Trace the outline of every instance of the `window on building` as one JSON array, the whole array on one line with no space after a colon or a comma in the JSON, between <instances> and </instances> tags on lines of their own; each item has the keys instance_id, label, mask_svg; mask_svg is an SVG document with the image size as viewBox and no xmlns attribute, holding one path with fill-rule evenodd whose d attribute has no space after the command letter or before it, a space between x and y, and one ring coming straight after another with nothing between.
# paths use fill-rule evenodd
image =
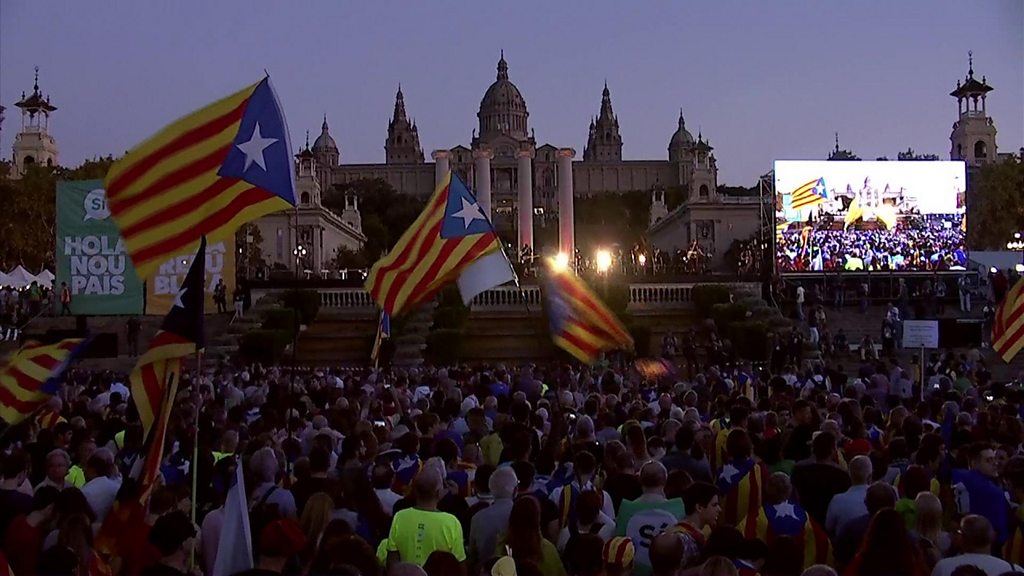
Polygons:
<instances>
[{"instance_id":1,"label":"window on building","mask_svg":"<svg viewBox=\"0 0 1024 576\"><path fill-rule=\"evenodd\" d=\"M975 143L974 150L974 157L977 159L983 159L987 158L987 147L985 141L980 140Z\"/></svg>"},{"instance_id":2,"label":"window on building","mask_svg":"<svg viewBox=\"0 0 1024 576\"><path fill-rule=\"evenodd\" d=\"M26 169L35 163L35 160L33 156L26 156L23 161L23 164Z\"/></svg>"},{"instance_id":3,"label":"window on building","mask_svg":"<svg viewBox=\"0 0 1024 576\"><path fill-rule=\"evenodd\" d=\"M702 198L707 198L709 195L709 190L707 185L706 184L702 184L699 189L699 196Z\"/></svg>"},{"instance_id":4,"label":"window on building","mask_svg":"<svg viewBox=\"0 0 1024 576\"><path fill-rule=\"evenodd\" d=\"M53 167L53 160L52 158L48 158L46 163L48 167Z\"/></svg>"},{"instance_id":5,"label":"window on building","mask_svg":"<svg viewBox=\"0 0 1024 576\"><path fill-rule=\"evenodd\" d=\"M963 148L962 143L958 143L957 146L957 158L963 159Z\"/></svg>"},{"instance_id":6,"label":"window on building","mask_svg":"<svg viewBox=\"0 0 1024 576\"><path fill-rule=\"evenodd\" d=\"M284 230L278 227L276 237L276 244L275 248L276 252L276 258L281 261L284 257Z\"/></svg>"},{"instance_id":7,"label":"window on building","mask_svg":"<svg viewBox=\"0 0 1024 576\"><path fill-rule=\"evenodd\" d=\"M304 204L309 204L310 200L310 196L308 192L303 192L301 195L301 203Z\"/></svg>"}]
</instances>

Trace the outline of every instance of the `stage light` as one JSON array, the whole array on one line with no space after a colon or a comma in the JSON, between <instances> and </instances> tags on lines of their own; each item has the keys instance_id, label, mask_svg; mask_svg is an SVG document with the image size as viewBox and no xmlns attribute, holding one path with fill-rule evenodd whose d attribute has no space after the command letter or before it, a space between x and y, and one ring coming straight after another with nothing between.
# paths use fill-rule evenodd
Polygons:
<instances>
[{"instance_id":1,"label":"stage light","mask_svg":"<svg viewBox=\"0 0 1024 576\"><path fill-rule=\"evenodd\" d=\"M996 267L994 267L994 266L990 268L990 273L994 274L998 271Z\"/></svg>"},{"instance_id":2,"label":"stage light","mask_svg":"<svg viewBox=\"0 0 1024 576\"><path fill-rule=\"evenodd\" d=\"M608 250L600 249L595 253L595 263L598 273L607 273L612 265L612 255Z\"/></svg>"},{"instance_id":3,"label":"stage light","mask_svg":"<svg viewBox=\"0 0 1024 576\"><path fill-rule=\"evenodd\" d=\"M638 262L640 266L645 266L647 259L647 258L645 254L642 253L638 255Z\"/></svg>"},{"instance_id":4,"label":"stage light","mask_svg":"<svg viewBox=\"0 0 1024 576\"><path fill-rule=\"evenodd\" d=\"M1015 265L1015 269L1017 273L1024 273L1024 263L1019 263Z\"/></svg>"},{"instance_id":5,"label":"stage light","mask_svg":"<svg viewBox=\"0 0 1024 576\"><path fill-rule=\"evenodd\" d=\"M562 271L568 269L569 265L569 256L563 252L559 252L552 260L552 266L555 271Z\"/></svg>"}]
</instances>

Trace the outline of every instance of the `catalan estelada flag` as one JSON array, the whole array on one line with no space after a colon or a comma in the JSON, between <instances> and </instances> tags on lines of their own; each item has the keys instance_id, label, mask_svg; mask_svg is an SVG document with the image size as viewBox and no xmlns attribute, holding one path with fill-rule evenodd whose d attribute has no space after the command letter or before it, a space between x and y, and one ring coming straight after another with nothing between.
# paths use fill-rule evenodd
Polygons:
<instances>
[{"instance_id":1,"label":"catalan estelada flag","mask_svg":"<svg viewBox=\"0 0 1024 576\"><path fill-rule=\"evenodd\" d=\"M160 414L168 391L168 383L177 384L183 371L183 359L203 348L205 343L203 331L205 258L206 239L201 236L198 252L193 260L175 300L174 305L163 321L161 328L153 338L147 351L139 360L130 376L131 395L136 404L143 427L144 438L148 438L155 421Z\"/></svg>"},{"instance_id":2,"label":"catalan estelada flag","mask_svg":"<svg viewBox=\"0 0 1024 576\"><path fill-rule=\"evenodd\" d=\"M777 504L767 504L751 513L738 527L745 537L760 539L770 547L777 538L786 537L794 539L802 551L804 569L816 564L832 564L833 560L831 543L822 527L810 517L800 505L787 500Z\"/></svg>"},{"instance_id":3,"label":"catalan estelada flag","mask_svg":"<svg viewBox=\"0 0 1024 576\"><path fill-rule=\"evenodd\" d=\"M762 493L765 481L768 475L764 465L749 458L744 460L730 460L724 463L716 481L722 503L722 508L719 524L738 526L740 522L762 507Z\"/></svg>"},{"instance_id":4,"label":"catalan estelada flag","mask_svg":"<svg viewBox=\"0 0 1024 576\"><path fill-rule=\"evenodd\" d=\"M993 349L1009 364L1024 345L1024 281L1018 281L1008 292L996 310L992 335Z\"/></svg>"},{"instance_id":5,"label":"catalan estelada flag","mask_svg":"<svg viewBox=\"0 0 1024 576\"><path fill-rule=\"evenodd\" d=\"M844 230L863 217L863 209L858 198L854 198L851 203L844 218Z\"/></svg>"},{"instance_id":6,"label":"catalan estelada flag","mask_svg":"<svg viewBox=\"0 0 1024 576\"><path fill-rule=\"evenodd\" d=\"M791 194L791 208L794 210L817 205L823 203L827 198L827 191L823 178L817 178L806 183L794 190Z\"/></svg>"},{"instance_id":7,"label":"catalan estelada flag","mask_svg":"<svg viewBox=\"0 0 1024 576\"><path fill-rule=\"evenodd\" d=\"M633 339L618 319L590 290L572 271L550 264L541 279L541 285L548 313L550 330L555 344L585 364L592 364L602 352L617 349L633 349Z\"/></svg>"},{"instance_id":8,"label":"catalan estelada flag","mask_svg":"<svg viewBox=\"0 0 1024 576\"><path fill-rule=\"evenodd\" d=\"M284 114L268 77L259 82L190 114L168 126L130 151L110 168L105 183L109 209L119 227L127 249L140 278L148 278L168 259L194 250L204 234L211 242L230 240L240 225L266 214L295 206L292 153Z\"/></svg>"},{"instance_id":9,"label":"catalan estelada flag","mask_svg":"<svg viewBox=\"0 0 1024 576\"><path fill-rule=\"evenodd\" d=\"M377 330L371 354L371 359L375 367L379 362L381 350L384 341L390 338L391 329L390 324L390 317L387 312L382 310L380 314Z\"/></svg>"},{"instance_id":10,"label":"catalan estelada flag","mask_svg":"<svg viewBox=\"0 0 1024 576\"><path fill-rule=\"evenodd\" d=\"M8 359L0 369L0 418L12 425L21 422L41 407L59 391L59 377L70 362L84 347L85 338L71 338L49 345L42 345L36 342L28 342Z\"/></svg>"},{"instance_id":11,"label":"catalan estelada flag","mask_svg":"<svg viewBox=\"0 0 1024 576\"><path fill-rule=\"evenodd\" d=\"M499 238L476 200L459 177L449 172L439 184L419 217L405 232L390 252L375 264L370 271L365 284L367 290L380 307L393 318L431 299L446 285L457 280L464 302L468 304L477 294L495 286L514 280L515 276L502 250Z\"/></svg>"}]
</instances>

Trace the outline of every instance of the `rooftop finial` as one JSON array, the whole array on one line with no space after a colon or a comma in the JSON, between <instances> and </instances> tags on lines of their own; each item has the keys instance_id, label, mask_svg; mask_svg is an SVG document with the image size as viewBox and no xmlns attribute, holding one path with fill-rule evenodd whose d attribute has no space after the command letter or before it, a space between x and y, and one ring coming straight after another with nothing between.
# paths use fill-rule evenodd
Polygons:
<instances>
[{"instance_id":1,"label":"rooftop finial","mask_svg":"<svg viewBox=\"0 0 1024 576\"><path fill-rule=\"evenodd\" d=\"M324 113L323 117L322 128L322 132L327 132L328 130L328 126L326 113Z\"/></svg>"},{"instance_id":2,"label":"rooftop finial","mask_svg":"<svg viewBox=\"0 0 1024 576\"><path fill-rule=\"evenodd\" d=\"M839 141L838 132L835 132L835 151L837 154L840 150L839 145Z\"/></svg>"},{"instance_id":3,"label":"rooftop finial","mask_svg":"<svg viewBox=\"0 0 1024 576\"><path fill-rule=\"evenodd\" d=\"M678 122L679 127L682 128L685 126L685 122L683 114L683 109L680 107Z\"/></svg>"},{"instance_id":4,"label":"rooftop finial","mask_svg":"<svg viewBox=\"0 0 1024 576\"><path fill-rule=\"evenodd\" d=\"M39 76L39 71L40 69L38 65L34 67L35 76L34 77L34 92L37 93L39 92L38 80Z\"/></svg>"},{"instance_id":5,"label":"rooftop finial","mask_svg":"<svg viewBox=\"0 0 1024 576\"><path fill-rule=\"evenodd\" d=\"M973 51L969 51L968 53L969 59L969 72L968 76L969 78L973 78Z\"/></svg>"},{"instance_id":6,"label":"rooftop finial","mask_svg":"<svg viewBox=\"0 0 1024 576\"><path fill-rule=\"evenodd\" d=\"M309 149L310 148L309 139L309 130L306 130L305 137L305 149Z\"/></svg>"},{"instance_id":7,"label":"rooftop finial","mask_svg":"<svg viewBox=\"0 0 1024 576\"><path fill-rule=\"evenodd\" d=\"M497 77L498 80L508 80L508 66L506 60L504 59L503 48L500 53L500 57L497 68L498 72Z\"/></svg>"},{"instance_id":8,"label":"rooftop finial","mask_svg":"<svg viewBox=\"0 0 1024 576\"><path fill-rule=\"evenodd\" d=\"M403 98L403 94L401 86L401 84L400 82L398 83L397 98Z\"/></svg>"}]
</instances>

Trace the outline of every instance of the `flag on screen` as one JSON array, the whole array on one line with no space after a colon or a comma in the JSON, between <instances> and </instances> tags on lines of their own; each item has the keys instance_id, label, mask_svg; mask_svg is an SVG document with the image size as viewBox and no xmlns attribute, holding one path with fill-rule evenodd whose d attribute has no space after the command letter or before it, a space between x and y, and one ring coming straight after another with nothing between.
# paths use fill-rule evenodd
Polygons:
<instances>
[{"instance_id":1,"label":"flag on screen","mask_svg":"<svg viewBox=\"0 0 1024 576\"><path fill-rule=\"evenodd\" d=\"M826 200L828 195L823 178L817 178L802 185L791 193L791 208L795 210L807 207L815 206L822 203Z\"/></svg>"},{"instance_id":2,"label":"flag on screen","mask_svg":"<svg viewBox=\"0 0 1024 576\"><path fill-rule=\"evenodd\" d=\"M444 286L457 279L463 300L467 304L480 292L516 279L515 275L502 250L499 238L474 197L458 176L449 172L437 187L423 212L398 241L392 250L372 267L366 280L366 289L383 310L391 316L397 316L433 298Z\"/></svg>"},{"instance_id":3,"label":"flag on screen","mask_svg":"<svg viewBox=\"0 0 1024 576\"><path fill-rule=\"evenodd\" d=\"M788 222L777 223L775 227L777 237L781 238L786 230L789 226L790 222L786 221Z\"/></svg>"},{"instance_id":4,"label":"flag on screen","mask_svg":"<svg viewBox=\"0 0 1024 576\"><path fill-rule=\"evenodd\" d=\"M234 481L230 487L224 505L223 522L216 554L212 576L226 576L253 569L253 556L251 532L243 473L243 467L240 460L235 467Z\"/></svg>"},{"instance_id":5,"label":"flag on screen","mask_svg":"<svg viewBox=\"0 0 1024 576\"><path fill-rule=\"evenodd\" d=\"M777 537L788 537L794 539L802 551L804 569L816 564L831 564L833 560L831 544L824 530L800 505L787 500L777 504L767 504L753 512L737 527L746 538L756 538L771 546Z\"/></svg>"},{"instance_id":6,"label":"flag on screen","mask_svg":"<svg viewBox=\"0 0 1024 576\"><path fill-rule=\"evenodd\" d=\"M71 338L49 345L42 345L36 342L28 342L12 355L0 369L0 418L12 425L21 422L43 406L59 391L60 377L67 365L84 349L85 338Z\"/></svg>"},{"instance_id":7,"label":"flag on screen","mask_svg":"<svg viewBox=\"0 0 1024 576\"><path fill-rule=\"evenodd\" d=\"M592 364L602 352L615 349L632 349L633 339L618 319L586 286L571 270L558 268L551 264L542 278L542 288L549 317L550 330L555 344L585 364Z\"/></svg>"},{"instance_id":8,"label":"flag on screen","mask_svg":"<svg viewBox=\"0 0 1024 576\"><path fill-rule=\"evenodd\" d=\"M801 231L800 238L800 251L801 257L807 253L810 246L810 242L813 231L813 226L804 226Z\"/></svg>"},{"instance_id":9,"label":"flag on screen","mask_svg":"<svg viewBox=\"0 0 1024 576\"><path fill-rule=\"evenodd\" d=\"M268 78L181 118L131 150L111 167L105 181L107 202L140 278L149 278L169 257L194 251L203 235L213 242L230 240L239 226L258 217L295 206L292 156L287 127L282 109Z\"/></svg>"},{"instance_id":10,"label":"flag on screen","mask_svg":"<svg viewBox=\"0 0 1024 576\"><path fill-rule=\"evenodd\" d=\"M858 198L854 198L851 203L844 218L844 230L863 217L863 211Z\"/></svg>"},{"instance_id":11,"label":"flag on screen","mask_svg":"<svg viewBox=\"0 0 1024 576\"><path fill-rule=\"evenodd\" d=\"M135 400L143 427L143 437L148 437L166 396L168 382L173 381L175 385L180 381L184 358L202 349L205 343L203 331L205 259L206 238L201 236L198 251L190 266L172 307L166 316L160 329L152 340L148 350L139 360L130 376L131 397Z\"/></svg>"},{"instance_id":12,"label":"flag on screen","mask_svg":"<svg viewBox=\"0 0 1024 576\"><path fill-rule=\"evenodd\" d=\"M722 509L719 522L727 525L736 526L753 512L761 508L762 504L762 492L765 480L768 475L764 465L751 459L731 460L725 463L718 476L716 482L722 503Z\"/></svg>"},{"instance_id":13,"label":"flag on screen","mask_svg":"<svg viewBox=\"0 0 1024 576\"><path fill-rule=\"evenodd\" d=\"M371 359L375 367L378 365L381 350L384 340L389 339L391 330L390 325L390 317L387 312L382 310L380 314L377 330L371 354Z\"/></svg>"},{"instance_id":14,"label":"flag on screen","mask_svg":"<svg viewBox=\"0 0 1024 576\"><path fill-rule=\"evenodd\" d=\"M993 349L1009 364L1024 345L1024 281L1018 281L1008 292L996 310L992 335Z\"/></svg>"}]
</instances>

